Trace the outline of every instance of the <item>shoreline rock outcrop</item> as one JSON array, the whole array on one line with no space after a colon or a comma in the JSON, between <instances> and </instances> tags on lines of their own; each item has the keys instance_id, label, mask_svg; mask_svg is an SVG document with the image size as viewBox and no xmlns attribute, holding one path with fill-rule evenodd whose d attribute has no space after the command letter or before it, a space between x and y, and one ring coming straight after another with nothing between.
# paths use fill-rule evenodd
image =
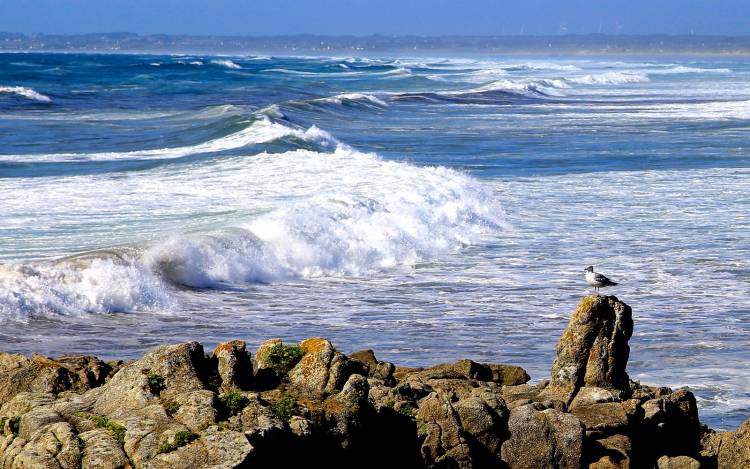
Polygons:
<instances>
[{"instance_id":1,"label":"shoreline rock outcrop","mask_svg":"<svg viewBox=\"0 0 750 469\"><path fill-rule=\"evenodd\" d=\"M557 398L570 406L579 393L583 394L582 403L590 402L592 394L609 396L613 399L620 399L630 394L630 380L626 370L630 350L628 342L633 332L632 312L630 307L611 296L588 296L583 299L574 312L567 327L558 343L556 354L552 367L550 382L543 394L550 398Z\"/></svg>"},{"instance_id":2,"label":"shoreline rock outcrop","mask_svg":"<svg viewBox=\"0 0 750 469\"><path fill-rule=\"evenodd\" d=\"M468 359L426 368L401 368L378 359L371 349L345 355L324 338L310 338L298 344L285 344L279 339L267 340L252 355L241 339L220 344L208 355L198 342L159 346L135 361L106 363L93 357L71 356L56 358L0 353L0 469L43 468L204 468L323 466L330 468L585 468L595 469L668 468L750 468L750 419L735 432L713 432L701 426L694 396L688 391L646 386L630 380L626 369L633 326L631 308L614 297L593 296L582 299L561 337L549 380L533 384L523 368L505 364L481 364Z\"/></svg>"}]
</instances>

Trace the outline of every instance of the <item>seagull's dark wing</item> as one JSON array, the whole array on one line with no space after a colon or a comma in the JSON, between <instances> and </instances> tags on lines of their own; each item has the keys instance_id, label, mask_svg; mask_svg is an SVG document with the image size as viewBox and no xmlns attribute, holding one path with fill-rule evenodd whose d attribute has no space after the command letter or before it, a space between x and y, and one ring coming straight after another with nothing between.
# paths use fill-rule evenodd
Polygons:
<instances>
[{"instance_id":1,"label":"seagull's dark wing","mask_svg":"<svg viewBox=\"0 0 750 469\"><path fill-rule=\"evenodd\" d=\"M602 274L596 272L595 277L595 281L605 286L608 285L616 285L616 282L614 282L607 277Z\"/></svg>"}]
</instances>

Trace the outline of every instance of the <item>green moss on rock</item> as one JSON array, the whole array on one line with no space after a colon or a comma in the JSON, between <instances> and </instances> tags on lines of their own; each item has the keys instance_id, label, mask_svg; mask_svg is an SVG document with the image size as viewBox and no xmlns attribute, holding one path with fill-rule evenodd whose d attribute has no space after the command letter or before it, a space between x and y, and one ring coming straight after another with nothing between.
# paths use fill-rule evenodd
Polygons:
<instances>
[{"instance_id":1,"label":"green moss on rock","mask_svg":"<svg viewBox=\"0 0 750 469\"><path fill-rule=\"evenodd\" d=\"M168 453L188 444L198 438L199 438L199 434L189 431L177 431L174 436L173 442L167 442L159 446L158 451L159 454L164 453Z\"/></svg>"},{"instance_id":2,"label":"green moss on rock","mask_svg":"<svg viewBox=\"0 0 750 469\"><path fill-rule=\"evenodd\" d=\"M268 362L274 370L280 376L286 376L291 369L298 363L305 354L304 349L298 345L286 345L279 343L270 348L268 355Z\"/></svg>"},{"instance_id":3,"label":"green moss on rock","mask_svg":"<svg viewBox=\"0 0 750 469\"><path fill-rule=\"evenodd\" d=\"M410 404L409 403L405 403L400 406L399 411L402 414L409 417L413 417L415 415L415 411L414 407Z\"/></svg>"},{"instance_id":4,"label":"green moss on rock","mask_svg":"<svg viewBox=\"0 0 750 469\"><path fill-rule=\"evenodd\" d=\"M107 429L119 444L123 445L125 441L126 428L122 425L103 416L102 416L80 412L75 414L79 417L87 419L95 423L97 427Z\"/></svg>"},{"instance_id":5,"label":"green moss on rock","mask_svg":"<svg viewBox=\"0 0 750 469\"><path fill-rule=\"evenodd\" d=\"M271 406L271 410L276 416L285 421L290 420L293 411L296 405L296 400L291 396L286 395L279 401Z\"/></svg>"},{"instance_id":6,"label":"green moss on rock","mask_svg":"<svg viewBox=\"0 0 750 469\"><path fill-rule=\"evenodd\" d=\"M226 412L225 413L229 416L236 414L246 407L250 400L244 395L238 391L233 390L222 394L219 398L222 406Z\"/></svg>"},{"instance_id":7,"label":"green moss on rock","mask_svg":"<svg viewBox=\"0 0 750 469\"><path fill-rule=\"evenodd\" d=\"M179 410L181 406L179 403L173 400L169 400L165 402L163 402L163 406L168 415L171 416L175 415Z\"/></svg>"},{"instance_id":8,"label":"green moss on rock","mask_svg":"<svg viewBox=\"0 0 750 469\"><path fill-rule=\"evenodd\" d=\"M157 373L153 372L148 372L147 375L148 384L151 392L158 395L161 391L165 389L165 381L164 377Z\"/></svg>"}]
</instances>

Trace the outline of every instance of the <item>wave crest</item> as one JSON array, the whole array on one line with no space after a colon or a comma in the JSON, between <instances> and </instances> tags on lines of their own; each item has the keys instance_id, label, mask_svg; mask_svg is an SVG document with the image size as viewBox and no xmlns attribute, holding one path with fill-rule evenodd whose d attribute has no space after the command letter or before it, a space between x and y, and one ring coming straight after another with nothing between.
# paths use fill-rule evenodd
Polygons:
<instances>
[{"instance_id":1,"label":"wave crest","mask_svg":"<svg viewBox=\"0 0 750 469\"><path fill-rule=\"evenodd\" d=\"M0 86L0 93L12 94L36 101L41 102L52 102L51 98L34 90L30 88L19 86Z\"/></svg>"},{"instance_id":2,"label":"wave crest","mask_svg":"<svg viewBox=\"0 0 750 469\"><path fill-rule=\"evenodd\" d=\"M363 103L384 107L389 106L386 102L370 94L356 93L344 93L329 97L314 100L318 102L331 103L341 105L349 103Z\"/></svg>"},{"instance_id":3,"label":"wave crest","mask_svg":"<svg viewBox=\"0 0 750 469\"><path fill-rule=\"evenodd\" d=\"M272 121L267 113L261 112L258 119L240 130L222 137L197 144L187 146L123 152L74 153L15 155L3 155L0 160L18 162L25 161L44 162L89 161L149 160L164 160L181 158L192 155L216 153L274 141L289 136L296 137L317 144L328 146L336 143L333 137L314 126L306 131L294 128ZM208 111L217 113L226 112L229 108L224 108L219 107Z\"/></svg>"},{"instance_id":4,"label":"wave crest","mask_svg":"<svg viewBox=\"0 0 750 469\"><path fill-rule=\"evenodd\" d=\"M637 83L642 83L650 81L646 73L634 72L605 72L607 73L585 75L580 77L572 78L567 78L566 81L577 84L592 85L611 85Z\"/></svg>"},{"instance_id":5,"label":"wave crest","mask_svg":"<svg viewBox=\"0 0 750 469\"><path fill-rule=\"evenodd\" d=\"M225 283L274 282L297 278L360 276L391 268L411 266L417 262L432 259L476 241L481 234L502 224L502 212L483 187L469 177L444 168L418 168L401 163L387 162L374 155L361 153L346 146L339 146L332 154L323 154L301 149L272 157L284 159L283 165L300 165L311 158L327 165L352 165L370 175L377 174L386 186L371 196L337 192L316 195L305 201L282 207L247 223L211 234L197 235L177 235L148 249L143 257L145 265L167 276L172 282L192 287L214 287ZM393 176L399 172L406 173L406 177Z\"/></svg>"},{"instance_id":6,"label":"wave crest","mask_svg":"<svg viewBox=\"0 0 750 469\"><path fill-rule=\"evenodd\" d=\"M175 300L159 277L149 270L141 268L135 260L103 255L85 261L65 260L51 264L47 263L4 266L0 265L0 321L7 319L27 320L30 315L51 313L74 314L167 309L175 305Z\"/></svg>"},{"instance_id":7,"label":"wave crest","mask_svg":"<svg viewBox=\"0 0 750 469\"><path fill-rule=\"evenodd\" d=\"M241 69L242 67L236 63L231 60L227 59L221 59L219 60L212 60L211 63L213 64L222 66L231 69Z\"/></svg>"}]
</instances>

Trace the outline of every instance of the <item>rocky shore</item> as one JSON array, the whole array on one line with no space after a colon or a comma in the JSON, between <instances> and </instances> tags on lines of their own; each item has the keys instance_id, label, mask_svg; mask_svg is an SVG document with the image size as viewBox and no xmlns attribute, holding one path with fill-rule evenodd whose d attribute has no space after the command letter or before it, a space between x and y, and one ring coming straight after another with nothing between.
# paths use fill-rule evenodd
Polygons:
<instances>
[{"instance_id":1,"label":"rocky shore","mask_svg":"<svg viewBox=\"0 0 750 469\"><path fill-rule=\"evenodd\" d=\"M0 353L0 468L228 468L232 467L421 468L612 468L714 468L731 469L750 468L750 419L734 432L715 432L701 425L694 396L688 391L643 385L629 379L626 369L633 326L631 308L613 296L589 296L581 300L559 342L549 381L530 384L528 375L521 367L499 364L482 364L467 360L425 368L403 368L378 360L370 349L345 355L323 338L312 338L297 344L285 344L279 339L267 340L251 356L242 340L223 343L208 354L198 342L157 347L135 362L107 362L88 356L42 357Z\"/></svg>"}]
</instances>

